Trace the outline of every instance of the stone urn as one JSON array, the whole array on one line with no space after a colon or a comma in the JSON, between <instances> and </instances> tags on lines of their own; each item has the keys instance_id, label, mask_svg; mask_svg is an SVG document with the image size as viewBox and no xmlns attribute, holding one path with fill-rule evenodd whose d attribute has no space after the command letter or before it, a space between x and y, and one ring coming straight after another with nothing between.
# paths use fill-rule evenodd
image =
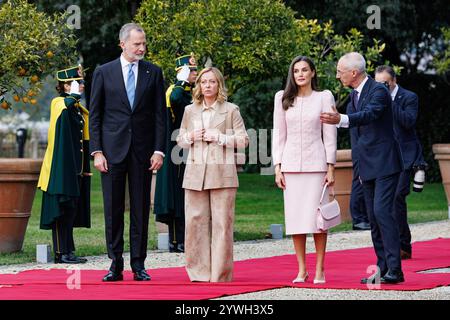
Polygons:
<instances>
[{"instance_id":1,"label":"stone urn","mask_svg":"<svg viewBox=\"0 0 450 320\"><path fill-rule=\"evenodd\" d=\"M448 216L450 220L450 144L434 144L432 147L433 152L435 155L435 159L438 161L443 184L446 195L448 207Z\"/></svg>"},{"instance_id":2,"label":"stone urn","mask_svg":"<svg viewBox=\"0 0 450 320\"><path fill-rule=\"evenodd\" d=\"M334 187L336 198L339 204L341 211L341 215L342 221L350 221L352 220L350 212L350 199L352 183L352 168L351 149L345 149L341 150L337 150L337 153L335 169L335 185Z\"/></svg>"},{"instance_id":3,"label":"stone urn","mask_svg":"<svg viewBox=\"0 0 450 320\"><path fill-rule=\"evenodd\" d=\"M22 247L29 218L31 214L32 205L35 194L40 171L43 160L29 159L3 158L0 161L0 253L8 253L20 251Z\"/></svg>"}]
</instances>

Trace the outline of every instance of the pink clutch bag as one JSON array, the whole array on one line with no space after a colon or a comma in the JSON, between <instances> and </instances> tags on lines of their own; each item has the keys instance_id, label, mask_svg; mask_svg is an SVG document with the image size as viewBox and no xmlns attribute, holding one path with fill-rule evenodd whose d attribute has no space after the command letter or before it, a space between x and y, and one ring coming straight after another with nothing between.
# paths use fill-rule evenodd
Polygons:
<instances>
[{"instance_id":1,"label":"pink clutch bag","mask_svg":"<svg viewBox=\"0 0 450 320\"><path fill-rule=\"evenodd\" d=\"M325 231L332 227L339 225L341 221L340 209L339 204L335 198L334 190L335 189L331 188L332 192L333 200L325 204L322 204L326 189L329 186L326 184L323 189L321 197L317 211L317 228L320 230Z\"/></svg>"}]
</instances>

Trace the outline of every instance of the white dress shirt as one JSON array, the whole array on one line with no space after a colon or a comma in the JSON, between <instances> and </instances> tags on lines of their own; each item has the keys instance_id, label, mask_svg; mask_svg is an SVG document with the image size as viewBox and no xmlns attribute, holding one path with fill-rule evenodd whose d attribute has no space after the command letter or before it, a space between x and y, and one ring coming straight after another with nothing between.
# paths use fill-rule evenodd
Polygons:
<instances>
[{"instance_id":1,"label":"white dress shirt","mask_svg":"<svg viewBox=\"0 0 450 320\"><path fill-rule=\"evenodd\" d=\"M390 92L392 100L393 101L394 101L399 89L399 87L397 84L391 93Z\"/></svg>"},{"instance_id":2,"label":"white dress shirt","mask_svg":"<svg viewBox=\"0 0 450 320\"><path fill-rule=\"evenodd\" d=\"M127 61L123 55L123 53L120 57L120 63L121 63L123 79L124 79L125 88L127 88L127 82L129 70L129 64L130 66L131 62ZM133 70L135 82L135 89L137 85L138 73L138 61L135 61L131 63L135 64L134 65L132 70Z\"/></svg>"},{"instance_id":3,"label":"white dress shirt","mask_svg":"<svg viewBox=\"0 0 450 320\"><path fill-rule=\"evenodd\" d=\"M341 113L339 125L338 123L337 126L339 129L340 127L347 128L349 127L349 119L348 115L344 114L342 114ZM357 93L358 100L359 102L360 95L364 86L368 79L367 75L362 82L360 84L355 90Z\"/></svg>"}]
</instances>

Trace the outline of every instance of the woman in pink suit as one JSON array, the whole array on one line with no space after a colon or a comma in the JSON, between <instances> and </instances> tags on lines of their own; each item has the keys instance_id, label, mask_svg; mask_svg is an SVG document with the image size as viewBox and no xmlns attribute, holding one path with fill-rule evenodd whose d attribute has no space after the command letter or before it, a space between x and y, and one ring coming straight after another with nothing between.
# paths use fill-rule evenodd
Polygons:
<instances>
[{"instance_id":1,"label":"woman in pink suit","mask_svg":"<svg viewBox=\"0 0 450 320\"><path fill-rule=\"evenodd\" d=\"M276 182L279 188L284 190L284 202L286 234L292 236L299 267L298 275L292 282L305 282L308 278L305 261L306 241L307 234L313 233L316 249L316 269L314 283L325 283L324 265L327 237L327 233L317 229L316 224L316 214L324 184L332 186L334 182L334 166L336 159L337 137L337 130L335 125L322 124L320 120L320 114L333 108L335 103L333 95L329 90L319 91L315 66L309 58L302 56L297 56L292 62L289 69L285 90L276 93L274 103L274 133L272 154L275 167ZM328 202L328 190L324 198L324 202Z\"/></svg>"}]
</instances>

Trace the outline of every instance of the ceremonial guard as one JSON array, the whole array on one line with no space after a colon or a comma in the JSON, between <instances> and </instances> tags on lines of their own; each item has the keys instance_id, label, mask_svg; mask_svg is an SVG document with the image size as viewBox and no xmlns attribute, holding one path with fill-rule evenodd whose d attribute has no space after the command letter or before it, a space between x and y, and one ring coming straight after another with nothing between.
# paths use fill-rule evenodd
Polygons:
<instances>
[{"instance_id":1,"label":"ceremonial guard","mask_svg":"<svg viewBox=\"0 0 450 320\"><path fill-rule=\"evenodd\" d=\"M167 130L167 146L166 155L162 169L157 172L154 211L156 217L156 221L164 223L168 225L169 237L169 252L184 252L185 217L184 206L184 190L182 186L185 167L185 163L182 160L182 150L176 144L175 138L180 127L185 107L192 103L192 88L195 82L197 75L197 68L196 61L192 53L191 55L183 55L176 59L176 66L177 76L175 84L171 85L166 92L167 116L168 121Z\"/></svg>"},{"instance_id":2,"label":"ceremonial guard","mask_svg":"<svg viewBox=\"0 0 450 320\"><path fill-rule=\"evenodd\" d=\"M75 249L73 237L73 227L90 227L90 182L89 149L88 110L80 104L81 95L84 90L83 70L81 66L78 66L58 71L57 76L58 84L57 89L61 95L52 100L50 108L50 123L48 133L48 143L43 162L37 187L43 191L40 225L41 229L52 230L53 246L55 263L68 263L72 264L85 263L86 259L75 256Z\"/></svg>"}]
</instances>

